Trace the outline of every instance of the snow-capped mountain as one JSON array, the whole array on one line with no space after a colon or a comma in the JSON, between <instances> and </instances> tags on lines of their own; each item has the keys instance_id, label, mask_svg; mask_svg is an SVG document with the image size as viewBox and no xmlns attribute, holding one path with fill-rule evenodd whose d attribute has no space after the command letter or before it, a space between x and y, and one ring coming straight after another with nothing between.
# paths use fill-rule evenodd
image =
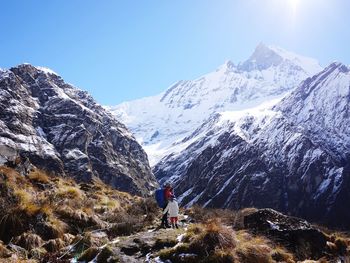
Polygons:
<instances>
[{"instance_id":1,"label":"snow-capped mountain","mask_svg":"<svg viewBox=\"0 0 350 263\"><path fill-rule=\"evenodd\" d=\"M181 142L187 149L166 156L155 166L154 173L159 180L172 182L183 205L201 204L208 207L238 208L245 207L270 207L315 221L338 227L350 227L350 213L348 208L350 204L350 124L350 68L338 63L333 63L321 72L301 83L300 86L274 106L274 102L242 111L227 111L214 116Z\"/></svg>"},{"instance_id":2,"label":"snow-capped mountain","mask_svg":"<svg viewBox=\"0 0 350 263\"><path fill-rule=\"evenodd\" d=\"M217 113L230 110L242 110L254 107L268 100L281 97L294 88L303 80L322 70L317 61L291 53L280 48L259 44L249 59L237 65L229 61L222 65L215 71L193 80L177 82L164 92L158 95L120 104L113 107L108 107L116 117L128 126L135 135L136 139L142 144L149 157L151 165L155 165L160 159L174 150L173 144L189 135L208 118Z\"/></svg>"},{"instance_id":3,"label":"snow-capped mountain","mask_svg":"<svg viewBox=\"0 0 350 263\"><path fill-rule=\"evenodd\" d=\"M99 178L118 189L140 194L147 193L155 187L157 183L151 171L146 154L125 126L119 122L107 111L95 102L90 95L64 82L62 78L52 71L47 69L24 64L7 70L0 70L0 165L21 155L23 161L27 157L34 165L47 171L75 177L79 180L88 181L95 177Z\"/></svg>"}]
</instances>

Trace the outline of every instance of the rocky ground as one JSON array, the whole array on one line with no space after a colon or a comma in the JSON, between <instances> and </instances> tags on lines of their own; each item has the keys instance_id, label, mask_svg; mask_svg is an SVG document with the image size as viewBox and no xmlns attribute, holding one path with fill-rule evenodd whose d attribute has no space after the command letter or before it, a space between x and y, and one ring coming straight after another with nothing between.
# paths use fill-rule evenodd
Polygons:
<instances>
[{"instance_id":1,"label":"rocky ground","mask_svg":"<svg viewBox=\"0 0 350 263\"><path fill-rule=\"evenodd\" d=\"M332 231L314 226L303 220L287 216L270 209L247 209L239 211L211 209L204 209L197 207L181 211L180 229L159 229L161 212L152 198L145 199L112 189L97 179L90 184L76 182L69 178L54 176L36 169L24 176L18 167L14 168L0 166L0 262L97 262L121 262L125 263L140 262L156 263L199 262L302 262L306 260L318 260L318 262L348 262L350 240L347 234Z\"/></svg>"}]
</instances>

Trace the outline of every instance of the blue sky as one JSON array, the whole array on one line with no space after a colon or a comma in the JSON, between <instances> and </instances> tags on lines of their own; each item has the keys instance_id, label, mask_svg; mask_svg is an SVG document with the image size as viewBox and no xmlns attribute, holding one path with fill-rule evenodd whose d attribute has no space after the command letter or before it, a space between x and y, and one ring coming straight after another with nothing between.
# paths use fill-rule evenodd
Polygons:
<instances>
[{"instance_id":1,"label":"blue sky","mask_svg":"<svg viewBox=\"0 0 350 263\"><path fill-rule=\"evenodd\" d=\"M117 0L52 0L48 1L32 0L13 0L1 2L1 11L0 68L7 68L25 62L35 65L48 67L59 73L66 81L91 93L100 104L114 105L126 100L130 100L159 93L176 81L182 79L192 79L213 70L229 59L236 63L248 58L259 42L276 45L291 51L316 58L324 65L335 60L350 64L350 1L346 0L171 0Z\"/></svg>"}]
</instances>

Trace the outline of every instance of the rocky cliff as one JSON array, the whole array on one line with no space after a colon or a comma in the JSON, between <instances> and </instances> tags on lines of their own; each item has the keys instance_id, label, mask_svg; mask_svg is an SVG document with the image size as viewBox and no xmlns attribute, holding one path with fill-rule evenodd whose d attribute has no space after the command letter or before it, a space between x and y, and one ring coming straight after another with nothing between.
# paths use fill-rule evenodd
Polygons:
<instances>
[{"instance_id":1,"label":"rocky cliff","mask_svg":"<svg viewBox=\"0 0 350 263\"><path fill-rule=\"evenodd\" d=\"M65 83L63 79L55 73L47 69L24 64L7 70L0 70L0 162L4 162L19 157L23 160L27 158L36 166L42 169L59 174L64 173L81 181L89 181L96 176L117 189L139 194L149 193L157 184L149 166L146 154L125 126L114 118L85 92Z\"/></svg>"}]
</instances>

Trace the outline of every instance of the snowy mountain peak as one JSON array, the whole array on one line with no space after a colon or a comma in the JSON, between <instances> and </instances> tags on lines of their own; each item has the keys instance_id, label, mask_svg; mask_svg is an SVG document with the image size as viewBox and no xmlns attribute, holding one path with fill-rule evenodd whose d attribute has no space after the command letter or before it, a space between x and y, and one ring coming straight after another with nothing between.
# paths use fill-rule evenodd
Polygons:
<instances>
[{"instance_id":1,"label":"snowy mountain peak","mask_svg":"<svg viewBox=\"0 0 350 263\"><path fill-rule=\"evenodd\" d=\"M155 164L173 144L188 136L207 119L214 114L226 111L240 111L255 107L269 100L279 98L299 85L302 81L318 72L322 69L315 60L306 58L278 48L259 44L250 58L246 61L236 66L233 62L227 61L216 70L193 80L176 82L164 92L156 96L136 100L108 108L112 113L132 130L139 142L143 144L149 156L151 164Z\"/></svg>"},{"instance_id":2,"label":"snowy mountain peak","mask_svg":"<svg viewBox=\"0 0 350 263\"><path fill-rule=\"evenodd\" d=\"M238 68L243 71L253 71L257 70L260 71L266 70L272 67L284 67L287 63L289 67L290 66L296 67L304 71L309 75L313 75L317 73L323 69L319 64L317 60L299 55L276 46L268 46L262 43L260 43L256 48L250 58L242 63L238 64Z\"/></svg>"},{"instance_id":3,"label":"snowy mountain peak","mask_svg":"<svg viewBox=\"0 0 350 263\"><path fill-rule=\"evenodd\" d=\"M50 74L58 76L60 75L58 74L51 69L49 68L38 66L34 66L29 63L22 63L12 68L15 68L30 72L33 72L38 70L47 74Z\"/></svg>"},{"instance_id":4,"label":"snowy mountain peak","mask_svg":"<svg viewBox=\"0 0 350 263\"><path fill-rule=\"evenodd\" d=\"M260 43L256 48L252 55L251 55L249 59L242 64L242 69L244 69L248 71L256 69L261 70L267 69L268 68L272 66L276 66L280 64L283 60L283 58L279 53L262 43Z\"/></svg>"}]
</instances>

